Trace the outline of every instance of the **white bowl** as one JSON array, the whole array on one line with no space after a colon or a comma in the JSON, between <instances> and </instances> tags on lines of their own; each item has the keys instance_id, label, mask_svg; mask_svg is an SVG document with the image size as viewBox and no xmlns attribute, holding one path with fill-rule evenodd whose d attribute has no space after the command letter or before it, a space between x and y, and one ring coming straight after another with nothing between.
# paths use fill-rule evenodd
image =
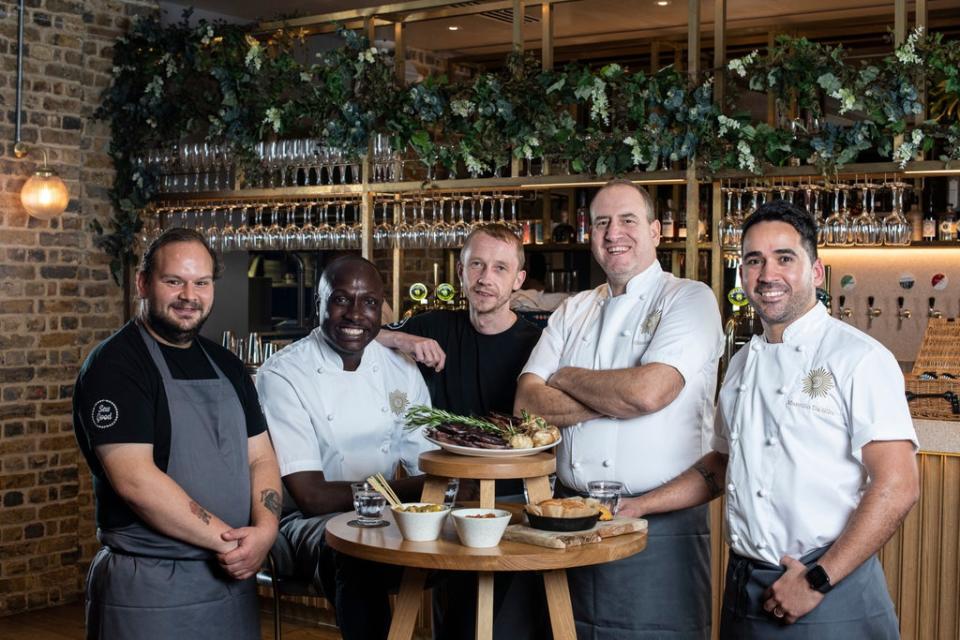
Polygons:
<instances>
[{"instance_id":1,"label":"white bowl","mask_svg":"<svg viewBox=\"0 0 960 640\"><path fill-rule=\"evenodd\" d=\"M511 519L512 514L508 511L499 509L471 508L464 508L452 512L454 525L461 542L464 546L476 548L485 548L494 547L498 545L503 534ZM470 517L493 513L497 517L487 518Z\"/></svg>"},{"instance_id":2,"label":"white bowl","mask_svg":"<svg viewBox=\"0 0 960 640\"><path fill-rule=\"evenodd\" d=\"M443 526L444 521L450 512L450 507L445 506L442 511L428 512L415 512L401 511L395 508L391 509L395 520L402 536L405 540L418 542L427 541L433 541L438 538ZM403 507L414 506L423 506L431 503L412 502L402 504Z\"/></svg>"}]
</instances>

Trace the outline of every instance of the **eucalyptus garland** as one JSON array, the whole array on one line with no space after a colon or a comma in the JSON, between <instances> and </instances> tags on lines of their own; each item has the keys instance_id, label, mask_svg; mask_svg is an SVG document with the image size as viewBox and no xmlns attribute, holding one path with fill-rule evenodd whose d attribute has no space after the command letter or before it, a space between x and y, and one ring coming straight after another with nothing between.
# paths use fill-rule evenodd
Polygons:
<instances>
[{"instance_id":1,"label":"eucalyptus garland","mask_svg":"<svg viewBox=\"0 0 960 640\"><path fill-rule=\"evenodd\" d=\"M439 164L453 173L459 165L472 175L494 175L513 158L558 157L569 160L572 171L605 175L662 168L696 159L700 169L708 173L730 168L756 173L799 161L816 165L826 175L868 151L904 164L917 153L940 144L942 161L960 159L960 43L917 30L889 56L872 64L849 64L842 49L782 35L763 56L758 51L731 61L722 72L735 91L753 90L773 93L780 115L775 125L755 121L732 104L718 105L713 99L713 76L694 78L669 66L649 75L613 64L597 68L575 63L557 71L543 71L535 58L511 53L501 71L481 73L457 84L438 76L407 87L396 80L391 52L378 49L356 32L341 30L343 45L307 62L299 34L279 33L258 40L239 26L201 21L191 27L187 11L179 23L163 26L156 16L138 19L114 47L113 80L96 115L112 125L110 152L117 172L111 194L115 214L108 231L93 222L99 244L111 257L115 277L135 260L134 243L142 225L138 213L156 192L156 166L143 162L143 151L185 142L229 143L234 161L248 174L260 170L256 149L261 140L309 136L356 157L364 153L373 134L388 134L397 149L410 150L429 168ZM918 123L920 87L928 88L929 118ZM903 142L893 149L895 136Z\"/></svg>"}]
</instances>

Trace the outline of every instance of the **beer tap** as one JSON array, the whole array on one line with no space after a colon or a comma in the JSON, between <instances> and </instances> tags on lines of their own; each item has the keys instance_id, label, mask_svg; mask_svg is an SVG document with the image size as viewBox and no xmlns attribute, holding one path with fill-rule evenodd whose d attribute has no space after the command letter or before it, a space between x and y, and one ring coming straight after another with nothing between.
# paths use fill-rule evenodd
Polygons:
<instances>
[{"instance_id":1,"label":"beer tap","mask_svg":"<svg viewBox=\"0 0 960 640\"><path fill-rule=\"evenodd\" d=\"M840 319L845 319L850 318L852 314L852 310L844 306L845 302L845 296L841 295L839 298L839 306L837 310L837 314Z\"/></svg>"},{"instance_id":2,"label":"beer tap","mask_svg":"<svg viewBox=\"0 0 960 640\"><path fill-rule=\"evenodd\" d=\"M941 311L935 308L935 297L930 297L929 300L928 318L936 318L938 319L944 317Z\"/></svg>"},{"instance_id":3,"label":"beer tap","mask_svg":"<svg viewBox=\"0 0 960 640\"><path fill-rule=\"evenodd\" d=\"M898 309L897 313L898 323L898 329L899 331L902 327L903 320L910 319L912 314L910 310L904 308L904 296L897 297L897 303Z\"/></svg>"},{"instance_id":4,"label":"beer tap","mask_svg":"<svg viewBox=\"0 0 960 640\"><path fill-rule=\"evenodd\" d=\"M878 308L874 306L875 302L874 296L868 296L867 300L868 302L868 308L867 313L868 323L867 325L868 331L872 324L873 319L878 317L881 315L882 311Z\"/></svg>"}]
</instances>

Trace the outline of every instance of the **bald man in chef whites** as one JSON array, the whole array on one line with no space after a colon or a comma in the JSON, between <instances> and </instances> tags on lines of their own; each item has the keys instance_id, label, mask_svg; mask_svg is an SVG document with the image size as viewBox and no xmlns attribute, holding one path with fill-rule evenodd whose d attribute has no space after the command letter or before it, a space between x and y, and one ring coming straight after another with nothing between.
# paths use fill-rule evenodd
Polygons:
<instances>
[{"instance_id":1,"label":"bald man in chef whites","mask_svg":"<svg viewBox=\"0 0 960 640\"><path fill-rule=\"evenodd\" d=\"M280 524L280 537L292 547L293 565L284 570L310 580L334 604L341 635L346 640L386 638L390 619L387 590L399 583L400 568L351 558L328 547L323 536L327 519L353 508L350 484L378 473L392 479L401 464L409 476L419 475L418 460L420 452L434 447L418 431L404 432L404 413L413 404L431 404L427 388L415 364L374 341L379 331L384 289L382 277L373 264L358 256L346 256L330 262L319 280L316 299L321 325L309 335L272 356L258 371L257 387L277 453L283 483L297 508L285 514ZM418 500L422 491L422 477L410 477L390 483L405 502Z\"/></svg>"},{"instance_id":2,"label":"bald man in chef whites","mask_svg":"<svg viewBox=\"0 0 960 640\"><path fill-rule=\"evenodd\" d=\"M613 180L602 188L591 202L591 252L606 274L607 284L569 298L551 316L548 325L526 365L519 382L515 413L523 409L539 414L563 429L563 440L557 450L558 494L585 494L589 480L623 481L627 495L638 495L659 486L692 465L703 453L704 436L712 423L718 361L722 346L719 310L712 291L701 283L677 278L662 271L655 255L661 231L648 193L627 180ZM650 517L648 546L644 552L620 561L568 571L578 637L597 639L646 638L709 638L710 629L709 527L706 507L700 506Z\"/></svg>"},{"instance_id":3,"label":"bald man in chef whites","mask_svg":"<svg viewBox=\"0 0 960 640\"><path fill-rule=\"evenodd\" d=\"M899 639L898 624L876 552L888 540L917 499L919 488L915 456L917 441L905 398L903 376L894 356L878 342L852 326L831 317L815 296L815 287L823 282L824 269L816 253L816 226L811 214L783 200L761 206L743 225L741 274L745 293L761 319L764 331L733 357L720 393L712 451L668 485L629 502L624 511L637 516L707 502L726 490L726 518L730 553L719 637L733 640L756 638Z\"/></svg>"}]
</instances>

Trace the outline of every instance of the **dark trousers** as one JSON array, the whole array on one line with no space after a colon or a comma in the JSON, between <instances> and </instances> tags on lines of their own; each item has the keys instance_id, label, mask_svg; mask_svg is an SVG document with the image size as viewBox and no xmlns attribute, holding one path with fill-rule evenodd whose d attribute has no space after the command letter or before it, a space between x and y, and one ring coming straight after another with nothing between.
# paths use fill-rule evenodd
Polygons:
<instances>
[{"instance_id":1,"label":"dark trousers","mask_svg":"<svg viewBox=\"0 0 960 640\"><path fill-rule=\"evenodd\" d=\"M894 640L899 638L898 624L882 570L876 556L872 557L841 581L826 595L819 605L791 626L763 610L763 592L785 572L784 568L731 553L726 576L721 618L720 638L724 640L746 640L772 638L794 640ZM800 559L806 566L812 566L828 547L811 552Z\"/></svg>"}]
</instances>

